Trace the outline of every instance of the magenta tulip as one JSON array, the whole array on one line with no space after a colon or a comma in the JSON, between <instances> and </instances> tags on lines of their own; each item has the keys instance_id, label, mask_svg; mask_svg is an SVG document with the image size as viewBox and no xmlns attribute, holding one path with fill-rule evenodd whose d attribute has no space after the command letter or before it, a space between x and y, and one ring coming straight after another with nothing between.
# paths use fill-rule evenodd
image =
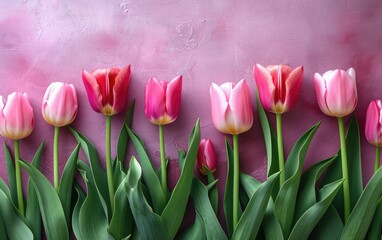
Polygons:
<instances>
[{"instance_id":1,"label":"magenta tulip","mask_svg":"<svg viewBox=\"0 0 382 240\"><path fill-rule=\"evenodd\" d=\"M208 139L202 139L200 142L197 157L197 166L202 174L207 175L208 173L207 168L210 172L214 172L216 170L217 162L215 155L215 151L212 142Z\"/></svg>"},{"instance_id":2,"label":"magenta tulip","mask_svg":"<svg viewBox=\"0 0 382 240\"><path fill-rule=\"evenodd\" d=\"M84 86L85 86L90 104L94 111L101 113L105 115L113 115L118 113L122 111L126 103L127 97L127 93L130 80L130 65L123 68L99 69L93 71L89 73L85 70L82 71L82 75Z\"/></svg>"},{"instance_id":3,"label":"magenta tulip","mask_svg":"<svg viewBox=\"0 0 382 240\"><path fill-rule=\"evenodd\" d=\"M149 79L148 83L146 84L144 92L145 104L145 114L151 123L158 125L165 125L172 122L176 120L178 116L180 111L180 107L182 87L182 76L180 75L176 77L169 83L165 81L159 81L153 77Z\"/></svg>"},{"instance_id":4,"label":"magenta tulip","mask_svg":"<svg viewBox=\"0 0 382 240\"><path fill-rule=\"evenodd\" d=\"M42 115L46 122L56 127L60 127L68 125L73 122L77 114L78 110L77 96L76 91L73 85L59 82L54 82L50 84L45 93L42 104Z\"/></svg>"},{"instance_id":5,"label":"magenta tulip","mask_svg":"<svg viewBox=\"0 0 382 240\"><path fill-rule=\"evenodd\" d=\"M300 66L293 70L289 66L285 65L270 65L265 68L259 64L255 64L253 69L254 73L254 77L258 90L261 103L264 109L270 112L277 113L283 113L288 111L292 109L295 105L297 101L302 82L303 66Z\"/></svg>"},{"instance_id":6,"label":"magenta tulip","mask_svg":"<svg viewBox=\"0 0 382 240\"><path fill-rule=\"evenodd\" d=\"M210 89L211 111L213 123L216 129L224 133L235 135L248 131L251 127L253 123L253 115L250 94L250 90L247 83L244 79L237 83L227 82L219 86L214 83L213 82Z\"/></svg>"},{"instance_id":7,"label":"magenta tulip","mask_svg":"<svg viewBox=\"0 0 382 240\"><path fill-rule=\"evenodd\" d=\"M373 145L378 146L382 146L382 104L381 100L374 100L376 101L371 101L368 107L366 115L365 135L368 142Z\"/></svg>"},{"instance_id":8,"label":"magenta tulip","mask_svg":"<svg viewBox=\"0 0 382 240\"><path fill-rule=\"evenodd\" d=\"M9 139L16 140L22 139L30 135L33 129L34 125L34 119L33 110L30 104L28 98L28 94L24 93L15 92L7 96L7 102L4 101L3 97L0 97L0 134L5 137Z\"/></svg>"},{"instance_id":9,"label":"magenta tulip","mask_svg":"<svg viewBox=\"0 0 382 240\"><path fill-rule=\"evenodd\" d=\"M320 109L327 115L335 117L343 117L353 112L356 106L358 98L357 95L356 78L356 74L354 68L350 68L346 71L338 69L325 72L322 76L317 73L314 76L314 81L316 93L317 98Z\"/></svg>"}]
</instances>

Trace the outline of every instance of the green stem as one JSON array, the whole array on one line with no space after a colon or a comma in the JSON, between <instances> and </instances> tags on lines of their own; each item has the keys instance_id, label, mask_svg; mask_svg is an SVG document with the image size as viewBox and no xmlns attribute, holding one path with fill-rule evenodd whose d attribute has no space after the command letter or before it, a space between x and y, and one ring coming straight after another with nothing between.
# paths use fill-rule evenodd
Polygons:
<instances>
[{"instance_id":1,"label":"green stem","mask_svg":"<svg viewBox=\"0 0 382 240\"><path fill-rule=\"evenodd\" d=\"M106 161L107 177L109 193L109 195L112 213L114 210L114 186L112 169L111 156L111 117L112 116L108 115L106 117Z\"/></svg>"},{"instance_id":2,"label":"green stem","mask_svg":"<svg viewBox=\"0 0 382 240\"><path fill-rule=\"evenodd\" d=\"M344 181L343 183L344 203L344 219L345 223L346 223L350 215L350 196L349 185L348 168L347 157L346 146L344 128L343 118L339 116L338 120L339 132L340 136L341 154L342 173Z\"/></svg>"},{"instance_id":3,"label":"green stem","mask_svg":"<svg viewBox=\"0 0 382 240\"><path fill-rule=\"evenodd\" d=\"M374 173L379 169L380 155L380 146L376 146L375 159L375 164Z\"/></svg>"},{"instance_id":4,"label":"green stem","mask_svg":"<svg viewBox=\"0 0 382 240\"><path fill-rule=\"evenodd\" d=\"M167 175L166 156L165 152L164 135L164 125L159 125L159 136L160 150L161 168L161 183L162 189L165 195L167 195Z\"/></svg>"},{"instance_id":5,"label":"green stem","mask_svg":"<svg viewBox=\"0 0 382 240\"><path fill-rule=\"evenodd\" d=\"M238 213L239 215L239 170L240 172L239 165L239 150L238 135L233 135L234 160L233 175L233 229L235 229L239 219Z\"/></svg>"},{"instance_id":6,"label":"green stem","mask_svg":"<svg viewBox=\"0 0 382 240\"><path fill-rule=\"evenodd\" d=\"M277 136L278 153L279 165L279 170L281 171L279 181L280 179L280 189L281 187L285 181L284 161L283 143L282 132L282 114L278 113L276 113L276 118Z\"/></svg>"},{"instance_id":7,"label":"green stem","mask_svg":"<svg viewBox=\"0 0 382 240\"><path fill-rule=\"evenodd\" d=\"M54 129L54 148L53 153L54 171L54 187L56 191L57 192L58 192L59 184L59 171L58 154L59 134L60 127L57 127L57 125Z\"/></svg>"},{"instance_id":8,"label":"green stem","mask_svg":"<svg viewBox=\"0 0 382 240\"><path fill-rule=\"evenodd\" d=\"M15 165L16 181L16 185L18 204L18 208L22 215L26 214L25 213L24 203L22 185L22 179L20 166L19 159L20 161L19 146L19 140L15 140L14 143L14 147Z\"/></svg>"}]
</instances>

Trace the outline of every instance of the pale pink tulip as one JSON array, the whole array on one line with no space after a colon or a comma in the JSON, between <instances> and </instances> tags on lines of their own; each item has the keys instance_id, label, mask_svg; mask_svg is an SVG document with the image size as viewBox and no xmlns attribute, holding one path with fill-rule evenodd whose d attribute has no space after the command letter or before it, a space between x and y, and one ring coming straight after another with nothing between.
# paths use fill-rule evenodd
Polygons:
<instances>
[{"instance_id":1,"label":"pale pink tulip","mask_svg":"<svg viewBox=\"0 0 382 240\"><path fill-rule=\"evenodd\" d=\"M382 146L382 104L381 100L374 100L376 101L371 101L368 107L366 115L365 134L366 138L369 143L374 145L377 146Z\"/></svg>"},{"instance_id":2,"label":"pale pink tulip","mask_svg":"<svg viewBox=\"0 0 382 240\"><path fill-rule=\"evenodd\" d=\"M33 110L30 104L28 99L28 95L25 93L13 92L15 93L8 95L6 103L4 98L0 96L0 134L5 137L12 140L17 140L22 139L30 135L33 129L34 125L34 119Z\"/></svg>"},{"instance_id":3,"label":"pale pink tulip","mask_svg":"<svg viewBox=\"0 0 382 240\"><path fill-rule=\"evenodd\" d=\"M78 110L77 96L76 91L73 85L59 82L52 82L48 87L45 93L42 104L42 115L46 122L54 126L59 127L68 125L73 122L77 114Z\"/></svg>"},{"instance_id":4,"label":"pale pink tulip","mask_svg":"<svg viewBox=\"0 0 382 240\"><path fill-rule=\"evenodd\" d=\"M250 90L247 83L244 79L237 83L227 82L219 86L214 83L213 82L210 88L211 110L213 123L216 129L224 133L235 135L248 131L251 127L253 122L253 115L250 94Z\"/></svg>"},{"instance_id":5,"label":"pale pink tulip","mask_svg":"<svg viewBox=\"0 0 382 240\"><path fill-rule=\"evenodd\" d=\"M283 113L288 111L292 109L295 105L297 101L302 82L303 66L300 66L293 70L287 65L270 65L265 68L259 64L255 64L253 69L254 73L254 77L258 90L261 103L264 109L270 112L277 113Z\"/></svg>"},{"instance_id":6,"label":"pale pink tulip","mask_svg":"<svg viewBox=\"0 0 382 240\"><path fill-rule=\"evenodd\" d=\"M317 73L314 76L314 82L317 99L321 111L327 115L335 117L342 117L347 115L353 112L357 104L358 99L357 95L356 78L356 74L354 68L350 68L346 71L338 69L325 72L322 76Z\"/></svg>"},{"instance_id":7,"label":"pale pink tulip","mask_svg":"<svg viewBox=\"0 0 382 240\"><path fill-rule=\"evenodd\" d=\"M151 123L158 125L164 125L172 122L176 120L179 114L180 110L181 97L182 87L182 76L180 75L176 77L169 83L165 81L159 81L153 77L149 79L149 80L145 87L144 93L145 107L144 111L146 116Z\"/></svg>"},{"instance_id":8,"label":"pale pink tulip","mask_svg":"<svg viewBox=\"0 0 382 240\"><path fill-rule=\"evenodd\" d=\"M113 115L118 113L122 111L126 103L127 97L127 93L130 80L130 65L123 68L99 69L95 70L90 73L85 70L82 71L82 75L84 86L85 86L90 104L94 111L101 113L105 115Z\"/></svg>"},{"instance_id":9,"label":"pale pink tulip","mask_svg":"<svg viewBox=\"0 0 382 240\"><path fill-rule=\"evenodd\" d=\"M215 155L215 151L212 142L208 139L202 139L200 142L197 157L197 163L196 161L197 166L202 174L207 175L208 173L206 169L206 168L210 170L209 171L213 172L216 170L217 162Z\"/></svg>"}]
</instances>

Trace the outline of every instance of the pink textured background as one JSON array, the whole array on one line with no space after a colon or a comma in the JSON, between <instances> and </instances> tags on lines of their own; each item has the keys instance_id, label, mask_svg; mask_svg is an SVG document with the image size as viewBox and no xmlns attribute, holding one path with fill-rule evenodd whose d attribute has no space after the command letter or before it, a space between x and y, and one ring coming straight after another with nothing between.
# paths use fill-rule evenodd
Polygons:
<instances>
[{"instance_id":1,"label":"pink textured background","mask_svg":"<svg viewBox=\"0 0 382 240\"><path fill-rule=\"evenodd\" d=\"M255 116L254 125L250 131L240 136L241 170L263 180L266 175L266 156L262 133L255 108L255 85L252 73L254 62L263 65L285 63L295 67L303 65L305 70L303 83L298 104L294 110L284 115L284 129L285 153L287 154L298 137L316 122L322 121L307 156L306 166L334 155L339 147L337 120L326 116L320 111L316 102L312 77L315 72L322 73L328 69L355 67L357 74L359 101L356 114L360 123L364 181L372 175L374 148L367 144L363 134L365 111L370 100L382 97L382 30L382 2L378 0L320 1L307 0L297 1L222 1L218 0L176 1L100 1L71 0L65 1L1 0L0 8L0 95L5 96L14 91L28 92L35 114L35 128L31 136L21 142L21 157L29 162L42 139L46 141L41 171L52 181L52 150L53 128L42 119L40 105L47 85L54 81L73 83L77 89L79 100L79 114L72 126L81 131L94 142L103 161L104 151L104 116L94 113L87 100L81 77L81 70L125 65L129 62L133 68L128 100L136 99L136 109L132 127L144 140L155 164L159 163L157 128L146 120L143 110L143 87L150 76L163 80L170 80L178 74L183 74L183 89L181 113L177 121L165 128L167 155L171 158L170 171L173 176L177 173L177 147L187 147L188 136L197 118L201 119L202 138L211 138L216 148L219 163L216 176L221 179L219 187L222 191L226 170L224 136L213 127L210 115L209 89L211 82L221 83L246 78L250 85ZM60 137L60 169L75 145L74 139L65 128ZM115 153L115 142L124 117L123 113L113 118L113 156ZM6 179L4 152L0 149L0 177ZM274 115L269 114L270 119L274 125ZM130 146L129 156L135 152Z\"/></svg>"}]
</instances>

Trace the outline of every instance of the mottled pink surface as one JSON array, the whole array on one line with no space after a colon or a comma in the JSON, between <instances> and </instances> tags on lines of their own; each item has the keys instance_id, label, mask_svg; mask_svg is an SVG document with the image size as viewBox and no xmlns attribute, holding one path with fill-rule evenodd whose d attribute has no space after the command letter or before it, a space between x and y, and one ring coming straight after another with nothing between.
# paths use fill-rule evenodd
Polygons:
<instances>
[{"instance_id":1,"label":"mottled pink surface","mask_svg":"<svg viewBox=\"0 0 382 240\"><path fill-rule=\"evenodd\" d=\"M294 68L303 64L305 71L299 100L294 110L283 116L285 148L286 155L300 135L318 121L323 121L313 141L307 157L306 166L334 155L339 147L337 120L321 113L316 101L313 83L314 72L322 73L330 69L354 67L357 73L359 101L356 114L360 123L364 181L368 180L373 172L374 148L367 143L363 134L367 104L373 99L382 98L382 13L382 2L378 0L320 1L307 0L297 1L222 1L218 0L176 1L96 1L74 0L63 1L1 0L0 5L0 94L5 96L14 91L23 91L28 93L35 112L35 129L31 136L21 142L21 157L29 162L41 141L46 141L41 171L52 181L52 150L53 128L42 119L40 106L46 88L53 80L71 83L76 86L80 103L78 116L72 126L81 131L95 143L102 160L104 155L105 118L91 110L81 79L81 70L125 65L130 62L132 71L128 102L136 98L136 109L134 117L133 128L144 140L155 164L159 163L158 129L145 118L143 107L143 88L148 79L153 76L161 80L170 80L179 74L183 74L183 89L181 113L177 121L166 127L165 131L167 155L171 158L170 171L172 175L177 175L177 148L186 147L189 134L197 118L201 119L202 138L211 138L217 151L218 165L216 176L221 179L219 187L222 191L226 170L224 140L225 136L213 128L210 112L209 87L212 82L238 81L243 78L248 80L253 95L252 102L255 107L255 85L252 72L253 64L258 63L263 65L285 63ZM266 159L265 148L257 113L255 108L254 125L250 131L240 136L241 170L263 180L266 175ZM75 145L75 140L66 129L61 132L60 145L60 169ZM113 156L116 139L124 117L124 113L113 117ZM6 180L4 152L0 149L0 176ZM271 120L274 127L274 114L269 114ZM128 155L135 154L131 146Z\"/></svg>"}]
</instances>

